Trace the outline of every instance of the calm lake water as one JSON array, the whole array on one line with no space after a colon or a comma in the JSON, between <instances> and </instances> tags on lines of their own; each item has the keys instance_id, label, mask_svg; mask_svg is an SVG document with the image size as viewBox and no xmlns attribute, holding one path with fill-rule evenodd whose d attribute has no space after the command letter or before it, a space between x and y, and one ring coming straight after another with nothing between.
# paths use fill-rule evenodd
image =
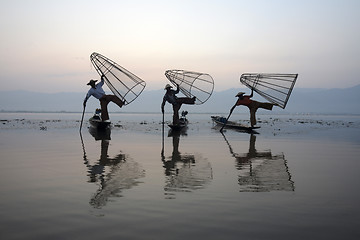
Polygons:
<instances>
[{"instance_id":1,"label":"calm lake water","mask_svg":"<svg viewBox=\"0 0 360 240\"><path fill-rule=\"evenodd\" d=\"M360 173L360 116L304 115L258 115L260 128L255 135L228 129L222 135L207 114L188 114L190 124L186 130L178 134L172 133L166 125L162 131L162 114L110 114L113 124L111 131L100 134L89 129L86 120L80 135L79 130L81 114L51 113L45 114L25 113L0 113L0 192L0 239L220 239L359 239L360 235ZM231 120L243 120L245 124L249 115L233 115ZM171 115L165 115L166 122L171 120Z\"/></svg>"}]
</instances>

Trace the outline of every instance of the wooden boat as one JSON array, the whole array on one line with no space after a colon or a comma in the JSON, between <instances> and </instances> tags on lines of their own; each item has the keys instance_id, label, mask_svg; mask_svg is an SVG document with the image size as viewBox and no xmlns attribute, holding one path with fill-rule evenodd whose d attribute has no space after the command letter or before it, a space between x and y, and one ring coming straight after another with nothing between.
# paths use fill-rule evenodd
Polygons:
<instances>
[{"instance_id":1,"label":"wooden boat","mask_svg":"<svg viewBox=\"0 0 360 240\"><path fill-rule=\"evenodd\" d=\"M180 123L175 125L171 124L167 125L174 131L179 131L183 129L187 126L188 122L188 120L183 121L182 122L180 118Z\"/></svg>"},{"instance_id":2,"label":"wooden boat","mask_svg":"<svg viewBox=\"0 0 360 240\"><path fill-rule=\"evenodd\" d=\"M252 127L240 124L240 123L235 122L231 121L226 121L228 120L224 117L218 116L211 116L212 120L217 124L222 127L224 124L225 123L226 123L225 128L231 128L246 131L254 131L252 130L257 129L261 127Z\"/></svg>"},{"instance_id":3,"label":"wooden boat","mask_svg":"<svg viewBox=\"0 0 360 240\"><path fill-rule=\"evenodd\" d=\"M188 113L187 111L183 111L182 114L181 118L179 120L179 124L169 124L168 126L174 131L180 131L185 128L186 128L188 124L188 119L187 121L186 116Z\"/></svg>"},{"instance_id":4,"label":"wooden boat","mask_svg":"<svg viewBox=\"0 0 360 240\"><path fill-rule=\"evenodd\" d=\"M111 122L109 121L102 121L102 120L100 116L101 111L100 109L96 109L95 113L89 120L90 126L98 130L105 130L109 128L110 128Z\"/></svg>"}]
</instances>

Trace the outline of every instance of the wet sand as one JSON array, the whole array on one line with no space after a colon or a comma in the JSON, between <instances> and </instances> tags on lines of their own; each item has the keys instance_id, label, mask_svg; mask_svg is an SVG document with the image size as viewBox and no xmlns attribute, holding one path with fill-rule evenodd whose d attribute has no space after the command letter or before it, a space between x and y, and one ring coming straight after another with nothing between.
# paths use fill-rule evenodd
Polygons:
<instances>
[{"instance_id":1,"label":"wet sand","mask_svg":"<svg viewBox=\"0 0 360 240\"><path fill-rule=\"evenodd\" d=\"M42 114L0 113L1 197L0 201L1 215L0 230L4 239L16 239L33 238L39 239L60 238L83 239L160 239L165 237L169 239L289 239L320 238L335 239L358 239L360 232L357 227L360 223L359 188L360 116L304 115L258 115L260 128L255 135L228 129L222 135L212 122L209 114L188 114L190 123L185 131L173 134L165 124L163 132L160 114L111 114L113 126L109 132L101 133L89 129L88 123L84 122L81 136L79 130L81 114ZM248 124L247 115L235 114L230 118ZM165 115L166 121L170 121L171 115Z\"/></svg>"}]
</instances>

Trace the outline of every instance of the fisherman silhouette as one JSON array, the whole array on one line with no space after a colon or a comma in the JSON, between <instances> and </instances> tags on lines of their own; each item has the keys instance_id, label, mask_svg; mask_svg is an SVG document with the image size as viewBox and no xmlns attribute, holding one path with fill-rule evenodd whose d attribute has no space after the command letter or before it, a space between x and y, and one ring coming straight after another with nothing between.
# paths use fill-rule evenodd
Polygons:
<instances>
[{"instance_id":1,"label":"fisherman silhouette","mask_svg":"<svg viewBox=\"0 0 360 240\"><path fill-rule=\"evenodd\" d=\"M91 86L85 98L83 104L85 110L87 100L92 96L93 96L98 99L99 99L101 108L101 117L102 121L106 121L109 120L109 116L107 106L108 105L110 101L115 103L116 104L121 108L124 104L124 102L116 96L114 95L106 95L102 87L104 84L104 75L101 76L101 80L99 83L95 84L98 80L91 80L86 84Z\"/></svg>"},{"instance_id":2,"label":"fisherman silhouette","mask_svg":"<svg viewBox=\"0 0 360 240\"><path fill-rule=\"evenodd\" d=\"M161 106L162 113L164 114L164 108L166 101L173 105L173 125L178 125L179 123L179 111L183 103L184 104L188 104L192 105L195 104L196 97L188 98L190 97L182 97L178 98L175 94L179 93L179 85L177 85L177 89L175 90L171 90L172 86L169 84L167 84L164 89L166 92L163 98L163 100Z\"/></svg>"},{"instance_id":3,"label":"fisherman silhouette","mask_svg":"<svg viewBox=\"0 0 360 240\"><path fill-rule=\"evenodd\" d=\"M243 105L248 107L250 112L250 119L251 127L254 127L256 124L256 112L258 109L259 108L267 109L268 110L272 110L274 104L265 102L259 102L251 99L253 96L253 90L252 88L251 95L243 95L246 93L242 92L240 92L234 97L238 97L238 99L234 106L231 108L229 117L237 105L238 106Z\"/></svg>"}]
</instances>

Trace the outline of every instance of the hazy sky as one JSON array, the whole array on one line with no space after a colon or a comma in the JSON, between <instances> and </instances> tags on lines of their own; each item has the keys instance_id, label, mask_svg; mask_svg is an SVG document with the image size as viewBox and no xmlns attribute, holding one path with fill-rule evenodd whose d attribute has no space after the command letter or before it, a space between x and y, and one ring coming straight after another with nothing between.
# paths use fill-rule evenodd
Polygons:
<instances>
[{"instance_id":1,"label":"hazy sky","mask_svg":"<svg viewBox=\"0 0 360 240\"><path fill-rule=\"evenodd\" d=\"M239 77L242 73L251 72L300 73L296 87L307 87L344 88L360 84L359 72L360 68L360 1L356 0L303 0L299 1L285 0L281 1L259 0L218 0L139 1L105 0L0 0L1 58L0 71L1 90L26 90L46 92L85 92L89 89L85 84L92 78L99 78L88 57L93 52L97 52L115 61L147 82L147 90L161 89L168 82L163 73L168 69L182 69L208 73L214 78L216 91L240 87Z\"/></svg>"}]
</instances>

